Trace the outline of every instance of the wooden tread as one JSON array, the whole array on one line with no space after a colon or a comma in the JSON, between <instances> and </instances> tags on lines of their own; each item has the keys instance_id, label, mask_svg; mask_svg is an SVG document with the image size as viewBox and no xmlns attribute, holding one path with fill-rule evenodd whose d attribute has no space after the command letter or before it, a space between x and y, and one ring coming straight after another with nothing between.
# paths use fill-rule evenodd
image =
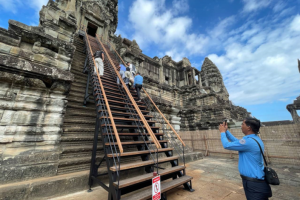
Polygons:
<instances>
[{"instance_id":1,"label":"wooden tread","mask_svg":"<svg viewBox=\"0 0 300 200\"><path fill-rule=\"evenodd\" d=\"M118 132L119 136L142 136L138 133L122 133ZM153 133L157 136L162 136L165 134L163 133ZM149 136L151 135L148 133L143 133L144 136L145 134ZM106 135L109 133L106 133L102 135ZM114 135L114 131L112 134Z\"/></svg>"},{"instance_id":2,"label":"wooden tread","mask_svg":"<svg viewBox=\"0 0 300 200\"><path fill-rule=\"evenodd\" d=\"M137 176L123 180L122 179L119 183L119 188L123 188L132 185L149 180L153 178L154 178L153 173L148 173L143 175ZM176 166L174 167L162 170L159 170L159 175L162 176L176 172L180 171L186 168L184 167L186 166ZM116 187L118 186L118 182L113 182L114 186Z\"/></svg>"},{"instance_id":3,"label":"wooden tread","mask_svg":"<svg viewBox=\"0 0 300 200\"><path fill-rule=\"evenodd\" d=\"M138 114L134 114L129 112L123 112L115 111L111 111L112 114L115 115L129 116L133 115L139 117ZM144 113L144 117L147 118L153 118L153 116L151 115L145 115Z\"/></svg>"},{"instance_id":4,"label":"wooden tread","mask_svg":"<svg viewBox=\"0 0 300 200\"><path fill-rule=\"evenodd\" d=\"M127 107L114 105L109 105L111 110L114 109L120 109L124 110L125 109L126 110L131 109L132 110L136 110L134 109L133 109ZM149 111L145 109L140 109L141 112L145 112L149 113ZM97 107L101 105L104 105L100 103L100 104L95 105L97 106ZM137 106L140 107L140 105Z\"/></svg>"},{"instance_id":5,"label":"wooden tread","mask_svg":"<svg viewBox=\"0 0 300 200\"><path fill-rule=\"evenodd\" d=\"M120 97L124 98L124 95L119 93L114 92L107 90L105 92L107 97L107 94L111 94L120 96ZM136 94L133 94L131 93L134 99L137 99L138 98ZM99 91L98 93L97 91L95 94L96 97L96 95L100 95Z\"/></svg>"},{"instance_id":6,"label":"wooden tread","mask_svg":"<svg viewBox=\"0 0 300 200\"><path fill-rule=\"evenodd\" d=\"M127 99L119 96L121 95L119 93L118 96L106 95L107 99L111 98L114 99L119 99L123 101L124 101ZM145 104L142 102L137 102L137 103L141 104ZM101 93L96 93L96 95L100 94ZM138 97L134 98L137 99L137 98Z\"/></svg>"},{"instance_id":7,"label":"wooden tread","mask_svg":"<svg viewBox=\"0 0 300 200\"><path fill-rule=\"evenodd\" d=\"M118 128L137 128L142 127L140 128L145 128L145 126L142 126L130 125L116 124L115 126ZM112 126L112 124L106 124L108 125L103 124L101 125L102 127L107 126ZM156 127L150 126L151 129L158 129L161 127Z\"/></svg>"},{"instance_id":8,"label":"wooden tread","mask_svg":"<svg viewBox=\"0 0 300 200\"><path fill-rule=\"evenodd\" d=\"M113 104L113 103L117 104L126 105L132 105L133 107L133 104L129 103L129 104L125 102L119 101L108 99L109 104ZM137 105L141 108L147 108L147 106L141 105ZM104 101L104 99L102 98L97 98L96 101L98 101L100 99Z\"/></svg>"},{"instance_id":9,"label":"wooden tread","mask_svg":"<svg viewBox=\"0 0 300 200\"><path fill-rule=\"evenodd\" d=\"M142 161L136 162L125 164L121 164L120 166L120 170L125 170L141 167L147 166L155 164L157 160L153 161L154 160L150 160L146 161ZM167 162L174 160L176 160L180 157L178 156L174 156L170 157L160 158L158 160L158 163L162 163ZM118 167L112 166L114 167L110 167L110 170L113 171L117 171Z\"/></svg>"},{"instance_id":10,"label":"wooden tread","mask_svg":"<svg viewBox=\"0 0 300 200\"><path fill-rule=\"evenodd\" d=\"M157 152L157 150L144 150L142 151L136 151L121 153L121 155L119 155L124 157L127 156L141 155L146 154L153 153ZM170 151L174 150L174 148L161 148L163 149L159 149L158 148L158 152L163 152ZM107 154L108 157L113 157L113 155L111 154Z\"/></svg>"},{"instance_id":11,"label":"wooden tread","mask_svg":"<svg viewBox=\"0 0 300 200\"><path fill-rule=\"evenodd\" d=\"M146 141L128 141L126 142L121 142L122 145L138 145L145 144L145 142ZM157 140L161 143L166 143L169 141L167 140ZM148 144L153 143L153 141L149 141L151 140L147 141L146 142ZM111 144L107 142L107 143L104 144L107 146L108 146Z\"/></svg>"},{"instance_id":12,"label":"wooden tread","mask_svg":"<svg viewBox=\"0 0 300 200\"><path fill-rule=\"evenodd\" d=\"M112 118L116 121L121 121L119 120L124 121L141 121L141 122L143 121L139 119L129 118L114 117ZM146 120L148 123L156 123L156 121ZM103 117L101 117L98 119L108 118L110 117L101 116ZM93 123L95 123L94 121Z\"/></svg>"},{"instance_id":13,"label":"wooden tread","mask_svg":"<svg viewBox=\"0 0 300 200\"><path fill-rule=\"evenodd\" d=\"M186 175L179 178L175 179L171 181L165 181L161 183L161 193L164 193L170 190L186 183L193 179L194 178ZM121 200L146 200L152 197L152 187L150 187L136 193L125 195L126 197L121 198Z\"/></svg>"}]
</instances>

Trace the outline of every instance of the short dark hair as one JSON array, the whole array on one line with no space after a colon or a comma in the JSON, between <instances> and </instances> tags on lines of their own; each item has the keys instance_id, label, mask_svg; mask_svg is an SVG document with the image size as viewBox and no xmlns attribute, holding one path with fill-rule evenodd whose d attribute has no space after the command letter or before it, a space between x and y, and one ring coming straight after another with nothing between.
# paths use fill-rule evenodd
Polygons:
<instances>
[{"instance_id":1,"label":"short dark hair","mask_svg":"<svg viewBox=\"0 0 300 200\"><path fill-rule=\"evenodd\" d=\"M141 73L139 72L136 73L137 75Z\"/></svg>"},{"instance_id":2,"label":"short dark hair","mask_svg":"<svg viewBox=\"0 0 300 200\"><path fill-rule=\"evenodd\" d=\"M250 127L251 127L251 128L254 133L259 134L259 131L261 124L260 120L257 119L252 117L248 117L243 120L245 120L245 124Z\"/></svg>"}]
</instances>

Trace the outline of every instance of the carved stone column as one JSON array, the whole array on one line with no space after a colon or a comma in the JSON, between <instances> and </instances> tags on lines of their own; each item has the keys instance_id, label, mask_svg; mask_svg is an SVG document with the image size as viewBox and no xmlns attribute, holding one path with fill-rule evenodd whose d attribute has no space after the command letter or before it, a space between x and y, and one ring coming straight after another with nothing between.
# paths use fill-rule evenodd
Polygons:
<instances>
[{"instance_id":1,"label":"carved stone column","mask_svg":"<svg viewBox=\"0 0 300 200\"><path fill-rule=\"evenodd\" d=\"M159 81L161 84L164 83L164 75L163 70L162 59L160 59L159 64L160 64L159 73Z\"/></svg>"},{"instance_id":2,"label":"carved stone column","mask_svg":"<svg viewBox=\"0 0 300 200\"><path fill-rule=\"evenodd\" d=\"M193 70L192 68L192 79L193 85L196 85L195 72L194 68Z\"/></svg>"},{"instance_id":3,"label":"carved stone column","mask_svg":"<svg viewBox=\"0 0 300 200\"><path fill-rule=\"evenodd\" d=\"M198 75L198 80L199 82L198 84L201 88L202 86L202 82L200 72Z\"/></svg>"}]
</instances>

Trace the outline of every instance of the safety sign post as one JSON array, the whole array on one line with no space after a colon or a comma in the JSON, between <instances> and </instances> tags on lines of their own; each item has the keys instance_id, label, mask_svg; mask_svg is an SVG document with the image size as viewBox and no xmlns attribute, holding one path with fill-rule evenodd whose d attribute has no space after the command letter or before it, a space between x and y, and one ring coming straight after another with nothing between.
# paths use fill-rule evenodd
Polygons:
<instances>
[{"instance_id":1,"label":"safety sign post","mask_svg":"<svg viewBox=\"0 0 300 200\"><path fill-rule=\"evenodd\" d=\"M160 176L157 176L153 178L152 181L152 200L160 200L161 198L161 193Z\"/></svg>"}]
</instances>

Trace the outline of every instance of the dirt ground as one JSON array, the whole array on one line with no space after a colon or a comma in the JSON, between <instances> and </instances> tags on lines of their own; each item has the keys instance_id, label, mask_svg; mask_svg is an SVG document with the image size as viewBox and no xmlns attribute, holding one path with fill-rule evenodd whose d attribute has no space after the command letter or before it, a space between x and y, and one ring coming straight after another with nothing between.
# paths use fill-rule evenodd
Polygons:
<instances>
[{"instance_id":1,"label":"dirt ground","mask_svg":"<svg viewBox=\"0 0 300 200\"><path fill-rule=\"evenodd\" d=\"M195 190L194 192L190 192L183 189L183 185L172 190L167 193L167 199L172 200L246 200L241 180L238 171L238 159L225 159L208 157L201 160L193 162L187 164L187 175L192 176L193 178L192 185ZM278 173L281 183L279 186L272 186L273 197L269 199L276 200L300 200L300 168L296 167L280 166L272 166ZM60 197L52 199L50 200L80 200L84 199L89 200L107 200L107 192L100 187L95 187L91 193L84 191Z\"/></svg>"}]
</instances>

